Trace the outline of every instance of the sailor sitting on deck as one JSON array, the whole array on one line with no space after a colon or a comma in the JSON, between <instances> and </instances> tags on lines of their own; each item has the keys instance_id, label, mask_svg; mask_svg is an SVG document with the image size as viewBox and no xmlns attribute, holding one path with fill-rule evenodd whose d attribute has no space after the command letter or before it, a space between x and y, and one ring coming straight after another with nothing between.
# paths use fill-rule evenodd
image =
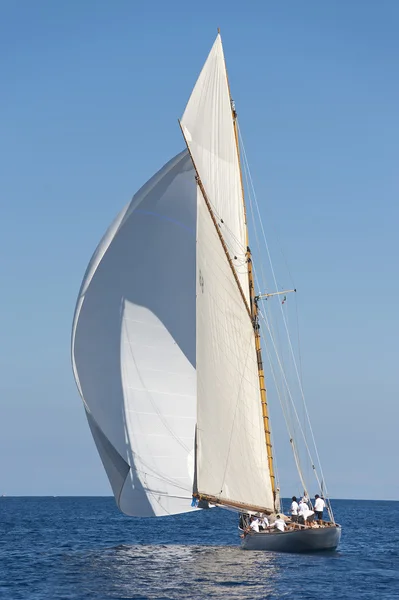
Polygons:
<instances>
[{"instance_id":1,"label":"sailor sitting on deck","mask_svg":"<svg viewBox=\"0 0 399 600\"><path fill-rule=\"evenodd\" d=\"M280 517L282 516L278 514L277 516L276 514L276 519L274 523L273 522L273 527L278 529L279 531L284 532L286 525L285 521Z\"/></svg>"},{"instance_id":2,"label":"sailor sitting on deck","mask_svg":"<svg viewBox=\"0 0 399 600\"><path fill-rule=\"evenodd\" d=\"M259 529L262 530L266 530L269 526L269 521L267 517L265 515L260 521L259 525Z\"/></svg>"},{"instance_id":3,"label":"sailor sitting on deck","mask_svg":"<svg viewBox=\"0 0 399 600\"><path fill-rule=\"evenodd\" d=\"M252 514L249 527L254 531L257 533L259 533L259 527L260 523L258 517L257 517L253 515Z\"/></svg>"}]
</instances>

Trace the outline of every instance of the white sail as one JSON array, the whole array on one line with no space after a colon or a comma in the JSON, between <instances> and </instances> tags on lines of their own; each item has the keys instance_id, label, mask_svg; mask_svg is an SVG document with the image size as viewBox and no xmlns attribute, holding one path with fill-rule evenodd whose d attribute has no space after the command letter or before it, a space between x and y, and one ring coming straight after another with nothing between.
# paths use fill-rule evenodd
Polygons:
<instances>
[{"instance_id":1,"label":"white sail","mask_svg":"<svg viewBox=\"0 0 399 600\"><path fill-rule=\"evenodd\" d=\"M218 35L193 90L181 120L181 127L196 168L199 174L207 196L211 204L226 243L248 303L249 299L248 273L246 259L246 226L238 157L232 116L231 103L223 50L220 35Z\"/></svg>"},{"instance_id":2,"label":"white sail","mask_svg":"<svg viewBox=\"0 0 399 600\"><path fill-rule=\"evenodd\" d=\"M196 226L196 185L191 161L186 150L173 159L142 188L114 222L98 246L85 275L77 303L72 334L72 359L75 378L84 403L91 430L108 476L119 508L126 514L144 516L161 515L190 511L194 466L193 452L196 416L195 332L196 310L195 302Z\"/></svg>"},{"instance_id":3,"label":"white sail","mask_svg":"<svg viewBox=\"0 0 399 600\"><path fill-rule=\"evenodd\" d=\"M198 187L197 250L197 482L198 493L215 497L221 500L266 508L273 511L274 503L266 450L253 326L247 311L215 226L201 192Z\"/></svg>"}]
</instances>

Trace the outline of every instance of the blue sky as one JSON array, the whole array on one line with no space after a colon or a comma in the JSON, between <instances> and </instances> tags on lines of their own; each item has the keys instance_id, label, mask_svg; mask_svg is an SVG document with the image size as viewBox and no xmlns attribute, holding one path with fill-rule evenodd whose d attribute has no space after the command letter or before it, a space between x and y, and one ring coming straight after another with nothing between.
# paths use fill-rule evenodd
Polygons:
<instances>
[{"instance_id":1,"label":"blue sky","mask_svg":"<svg viewBox=\"0 0 399 600\"><path fill-rule=\"evenodd\" d=\"M278 255L282 246L298 290L305 389L323 464L333 497L399 499L396 435L399 417L398 344L398 198L399 81L397 75L399 52L399 4L395 1L350 0L337 3L262 0L245 5L237 2L153 2L74 0L68 2L3 0L0 6L0 151L1 252L0 257L1 306L0 317L0 494L109 494L110 490L87 425L70 369L70 331L76 296L88 261L108 224L141 184L184 146L177 122L215 36L218 25L221 29L231 84L261 209L282 287L290 284ZM276 416L280 472L291 473L288 443L280 446L280 429ZM291 495L287 474L285 492Z\"/></svg>"}]
</instances>

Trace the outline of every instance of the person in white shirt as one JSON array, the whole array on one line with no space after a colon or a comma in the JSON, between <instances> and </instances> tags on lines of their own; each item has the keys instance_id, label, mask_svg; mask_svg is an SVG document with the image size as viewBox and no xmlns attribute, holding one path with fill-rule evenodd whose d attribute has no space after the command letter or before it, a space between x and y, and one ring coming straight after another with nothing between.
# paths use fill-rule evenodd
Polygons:
<instances>
[{"instance_id":1,"label":"person in white shirt","mask_svg":"<svg viewBox=\"0 0 399 600\"><path fill-rule=\"evenodd\" d=\"M297 500L297 499L294 495L292 498L292 502L290 508L291 519L293 522L297 522L298 518L298 510L299 506Z\"/></svg>"},{"instance_id":2,"label":"person in white shirt","mask_svg":"<svg viewBox=\"0 0 399 600\"><path fill-rule=\"evenodd\" d=\"M252 530L258 533L259 533L259 520L257 517L253 516L251 518L250 527Z\"/></svg>"},{"instance_id":3,"label":"person in white shirt","mask_svg":"<svg viewBox=\"0 0 399 600\"><path fill-rule=\"evenodd\" d=\"M262 530L266 530L269 526L269 522L267 517L265 516L260 520L259 527Z\"/></svg>"},{"instance_id":4,"label":"person in white shirt","mask_svg":"<svg viewBox=\"0 0 399 600\"><path fill-rule=\"evenodd\" d=\"M285 521L283 520L279 514L277 515L276 516L276 520L273 525L275 525L273 526L279 530L279 531L284 532L286 525Z\"/></svg>"},{"instance_id":5,"label":"person in white shirt","mask_svg":"<svg viewBox=\"0 0 399 600\"><path fill-rule=\"evenodd\" d=\"M317 494L315 496L315 502L314 506L316 517L320 522L323 518L323 512L325 505L325 503L323 499Z\"/></svg>"},{"instance_id":6,"label":"person in white shirt","mask_svg":"<svg viewBox=\"0 0 399 600\"><path fill-rule=\"evenodd\" d=\"M305 503L303 498L302 498L299 503L298 508L298 516L300 517L304 517L307 513L308 509L308 505Z\"/></svg>"},{"instance_id":7,"label":"person in white shirt","mask_svg":"<svg viewBox=\"0 0 399 600\"><path fill-rule=\"evenodd\" d=\"M304 498L302 498L299 504L298 509L298 522L304 524L314 515L314 511L310 510L307 504L304 500Z\"/></svg>"}]
</instances>

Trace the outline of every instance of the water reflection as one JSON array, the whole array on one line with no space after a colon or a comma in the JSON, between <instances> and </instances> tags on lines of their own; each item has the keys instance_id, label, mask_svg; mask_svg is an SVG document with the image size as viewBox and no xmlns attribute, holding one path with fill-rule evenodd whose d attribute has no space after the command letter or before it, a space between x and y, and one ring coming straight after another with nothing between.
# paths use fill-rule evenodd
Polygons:
<instances>
[{"instance_id":1,"label":"water reflection","mask_svg":"<svg viewBox=\"0 0 399 600\"><path fill-rule=\"evenodd\" d=\"M7 498L2 509L2 542L0 546L0 597L25 600L98 600L119 598L152 599L263 599L338 600L349 598L353 600L391 600L399 597L398 542L399 502L337 501L337 519L345 527L339 551L334 554L276 554L241 551L238 544L236 516L217 509L151 521L125 518L118 513L111 498ZM370 522L377 522L379 515L390 513L390 528L369 527Z\"/></svg>"},{"instance_id":2,"label":"water reflection","mask_svg":"<svg viewBox=\"0 0 399 600\"><path fill-rule=\"evenodd\" d=\"M98 592L100 588L106 597L125 598L204 598L274 598L279 569L276 556L255 552L243 552L239 547L191 546L131 546L123 545L94 552L85 555L85 590L86 594Z\"/></svg>"}]
</instances>

